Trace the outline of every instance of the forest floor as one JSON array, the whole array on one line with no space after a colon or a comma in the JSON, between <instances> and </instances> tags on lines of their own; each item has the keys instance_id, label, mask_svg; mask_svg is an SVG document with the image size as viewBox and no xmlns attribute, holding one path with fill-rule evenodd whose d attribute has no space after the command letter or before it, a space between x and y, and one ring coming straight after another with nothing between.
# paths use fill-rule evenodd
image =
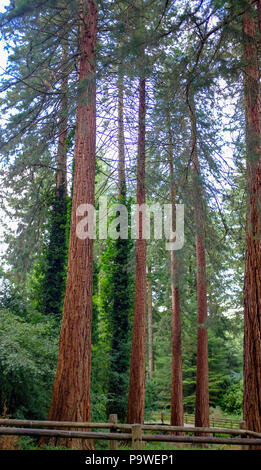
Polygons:
<instances>
[{"instance_id":1,"label":"forest floor","mask_svg":"<svg viewBox=\"0 0 261 470\"><path fill-rule=\"evenodd\" d=\"M177 444L158 442L148 443L144 444L144 450L148 451L153 450L157 450L162 451L166 450L170 451L189 450L239 450L242 448L239 446L215 445L209 445L205 448L191 444ZM0 450L39 450L37 444L37 440L31 438L27 438L5 437L4 439L0 439ZM96 441L95 446L95 450L109 450L109 441ZM118 451L127 451L132 450L132 448L124 445L122 446L118 445ZM41 450L67 450L64 448L57 448L45 446L47 447Z\"/></svg>"}]
</instances>

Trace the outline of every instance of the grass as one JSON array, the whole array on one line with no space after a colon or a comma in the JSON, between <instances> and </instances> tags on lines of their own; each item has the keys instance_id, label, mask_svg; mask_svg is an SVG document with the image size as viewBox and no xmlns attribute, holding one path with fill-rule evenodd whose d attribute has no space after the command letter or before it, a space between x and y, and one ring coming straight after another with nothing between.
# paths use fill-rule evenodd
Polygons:
<instances>
[{"instance_id":1,"label":"grass","mask_svg":"<svg viewBox=\"0 0 261 470\"><path fill-rule=\"evenodd\" d=\"M207 448L203 448L194 444L176 444L160 442L153 442L144 444L144 450L148 451L152 450L163 451L167 450L169 451L192 450L238 450L241 448L238 446L216 445L212 444L207 446ZM18 439L12 439L11 441L9 437L4 439L3 445L0 448L3 450L53 450L69 450L64 447L59 447L45 446L39 449L37 445L37 440L25 437ZM109 450L109 441L96 441L95 446L95 450ZM118 449L120 451L127 451L132 450L131 446L127 445L122 445L121 446L119 442Z\"/></svg>"}]
</instances>

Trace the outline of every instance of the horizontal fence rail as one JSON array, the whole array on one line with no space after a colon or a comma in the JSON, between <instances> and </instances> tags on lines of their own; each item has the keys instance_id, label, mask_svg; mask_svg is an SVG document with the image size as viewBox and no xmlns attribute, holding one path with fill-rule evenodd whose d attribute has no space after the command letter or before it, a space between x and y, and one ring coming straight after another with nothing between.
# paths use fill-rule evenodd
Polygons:
<instances>
[{"instance_id":1,"label":"horizontal fence rail","mask_svg":"<svg viewBox=\"0 0 261 470\"><path fill-rule=\"evenodd\" d=\"M111 415L108 423L47 421L31 420L0 419L0 435L12 436L50 437L75 439L110 440L110 450L117 450L117 441L131 441L132 448L135 450L141 450L145 442L160 442L193 444L197 445L208 444L238 445L245 449L249 446L261 446L261 433L256 432L244 429L245 423L241 422L241 428L234 428L218 427L200 428L191 426L174 426L162 424L149 423L145 424L122 424L117 422L117 415ZM92 431L92 429L101 429L108 430L103 432ZM234 437L223 437L227 434ZM189 433L194 435L185 435Z\"/></svg>"},{"instance_id":2,"label":"horizontal fence rail","mask_svg":"<svg viewBox=\"0 0 261 470\"><path fill-rule=\"evenodd\" d=\"M54 427L61 428L94 428L98 429L99 428L103 429L115 427L118 429L131 429L131 424L110 423L112 422L102 423L83 422L51 421L26 420L6 419L0 419L0 426L26 426L34 428L35 427L43 427L56 428Z\"/></svg>"},{"instance_id":3,"label":"horizontal fence rail","mask_svg":"<svg viewBox=\"0 0 261 470\"><path fill-rule=\"evenodd\" d=\"M209 419L210 425L214 427L217 426L227 427L234 428L239 427L240 419L234 418L224 418L214 417L210 417ZM184 417L184 422L187 424L193 424L195 420L194 416L192 415L185 414Z\"/></svg>"},{"instance_id":4,"label":"horizontal fence rail","mask_svg":"<svg viewBox=\"0 0 261 470\"><path fill-rule=\"evenodd\" d=\"M231 429L232 428L238 428L240 423L240 418L224 418L211 416L209 419L210 426L215 427L226 427ZM195 419L194 415L186 414L184 414L184 423L187 424L194 424L195 420ZM164 418L166 417L165 416L163 412L161 415L160 421L149 423L147 424L169 424L169 420Z\"/></svg>"},{"instance_id":5,"label":"horizontal fence rail","mask_svg":"<svg viewBox=\"0 0 261 470\"><path fill-rule=\"evenodd\" d=\"M56 437L67 438L84 438L88 439L121 440L132 440L132 435L128 433L108 433L96 432L74 431L60 430L24 428L6 427L0 427L0 434L7 435L13 435L36 436Z\"/></svg>"},{"instance_id":6,"label":"horizontal fence rail","mask_svg":"<svg viewBox=\"0 0 261 470\"><path fill-rule=\"evenodd\" d=\"M131 430L133 425L129 424L111 423L112 422L102 423L85 422L49 421L27 420L5 419L0 419L0 426L25 426L28 428L46 427L44 428L78 428L111 429L113 428L121 430ZM253 431L242 429L210 427L208 428L193 427L173 426L166 424L146 423L140 427L144 430L171 432L207 433L216 434L248 435L261 438L261 434ZM3 427L0 427L0 431L2 431Z\"/></svg>"}]
</instances>

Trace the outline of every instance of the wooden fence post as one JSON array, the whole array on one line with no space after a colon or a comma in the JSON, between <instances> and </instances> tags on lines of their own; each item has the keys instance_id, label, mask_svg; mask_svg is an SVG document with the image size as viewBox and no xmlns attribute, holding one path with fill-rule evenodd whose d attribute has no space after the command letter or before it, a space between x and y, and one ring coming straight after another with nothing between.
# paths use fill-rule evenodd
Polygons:
<instances>
[{"instance_id":1,"label":"wooden fence post","mask_svg":"<svg viewBox=\"0 0 261 470\"><path fill-rule=\"evenodd\" d=\"M110 428L110 432L114 432L116 431L115 424L116 426L118 422L118 418L117 414L110 414L109 417L109 422L113 425L115 425ZM118 446L118 442L115 440L111 440L110 443L110 450L117 450Z\"/></svg>"},{"instance_id":2,"label":"wooden fence post","mask_svg":"<svg viewBox=\"0 0 261 470\"><path fill-rule=\"evenodd\" d=\"M239 429L244 430L246 429L246 422L243 420L239 422ZM248 446L243 445L242 447L241 445L241 450L248 450ZM243 435L242 435L241 437L247 437Z\"/></svg>"},{"instance_id":3,"label":"wooden fence post","mask_svg":"<svg viewBox=\"0 0 261 470\"><path fill-rule=\"evenodd\" d=\"M135 450L142 450L142 425L138 424L134 424L136 425L132 425L132 449Z\"/></svg>"}]
</instances>

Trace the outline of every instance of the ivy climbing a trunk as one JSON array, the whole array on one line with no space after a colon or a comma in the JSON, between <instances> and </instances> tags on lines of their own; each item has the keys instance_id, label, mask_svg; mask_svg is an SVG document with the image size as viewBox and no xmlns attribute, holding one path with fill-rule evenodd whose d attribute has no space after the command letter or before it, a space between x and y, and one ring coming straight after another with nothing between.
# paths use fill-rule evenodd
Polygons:
<instances>
[{"instance_id":1,"label":"ivy climbing a trunk","mask_svg":"<svg viewBox=\"0 0 261 470\"><path fill-rule=\"evenodd\" d=\"M62 45L62 64L63 75L61 89L62 96L61 101L58 131L59 132L58 141L56 179L56 189L51 216L50 239L47 250L46 263L46 270L44 282L44 313L54 315L59 321L61 318L65 285L65 275L67 255L66 224L67 226L67 149L68 123L68 100L67 96L68 90L68 76L64 71L68 59L67 44L67 38L65 38Z\"/></svg>"},{"instance_id":2,"label":"ivy climbing a trunk","mask_svg":"<svg viewBox=\"0 0 261 470\"><path fill-rule=\"evenodd\" d=\"M134 316L132 339L132 346L130 372L130 378L128 404L127 423L144 423L145 393L145 377L146 355L146 240L143 236L143 220L142 213L139 211L139 229L137 234L136 247L136 288L135 293ZM145 126L146 104L146 83L144 78L141 78L139 88L139 125L138 148L137 175L137 204L140 206L146 203L145 182Z\"/></svg>"},{"instance_id":3,"label":"ivy climbing a trunk","mask_svg":"<svg viewBox=\"0 0 261 470\"><path fill-rule=\"evenodd\" d=\"M110 320L111 326L111 332L110 369L108 391L107 414L117 414L120 421L125 421L127 409L128 378L129 364L129 319L131 300L131 295L130 274L128 270L128 266L130 257L131 243L129 239L119 238L115 242L115 257L113 261L112 286L113 291L112 296L113 300ZM122 68L120 66L118 84L118 203L127 206L126 190L125 159L124 122L124 88Z\"/></svg>"}]
</instances>

